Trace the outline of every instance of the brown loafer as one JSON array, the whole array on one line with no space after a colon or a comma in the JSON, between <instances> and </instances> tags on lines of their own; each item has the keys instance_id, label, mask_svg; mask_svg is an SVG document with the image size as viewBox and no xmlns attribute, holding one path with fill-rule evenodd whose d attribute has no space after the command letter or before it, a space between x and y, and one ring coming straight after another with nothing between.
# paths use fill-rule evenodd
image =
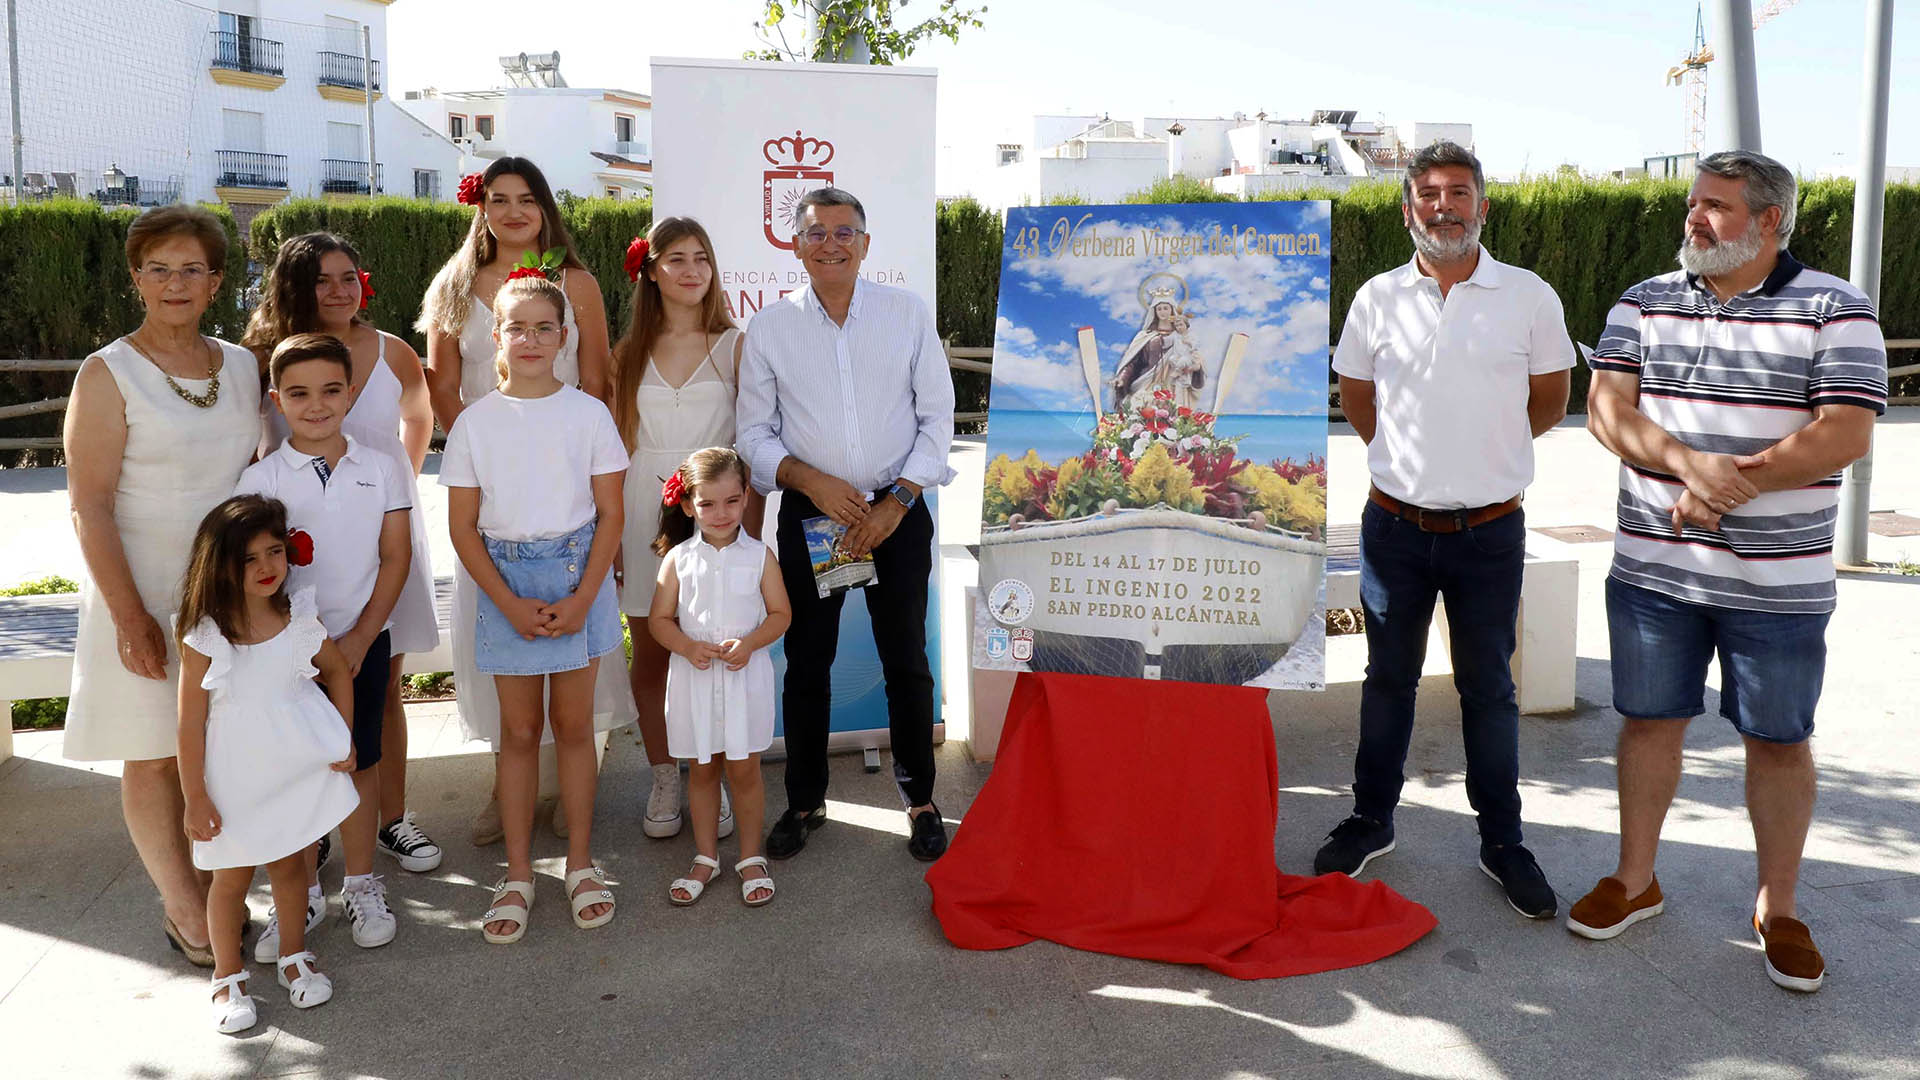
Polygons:
<instances>
[{"instance_id":1,"label":"brown loafer","mask_svg":"<svg viewBox=\"0 0 1920 1080\"><path fill-rule=\"evenodd\" d=\"M1645 891L1633 898L1627 898L1624 884L1614 877L1608 876L1601 879L1594 889L1571 907L1565 924L1574 934L1594 940L1606 940L1617 936L1633 924L1661 913L1664 909L1664 900L1656 876Z\"/></svg>"},{"instance_id":2,"label":"brown loafer","mask_svg":"<svg viewBox=\"0 0 1920 1080\"><path fill-rule=\"evenodd\" d=\"M1813 942L1808 926L1792 917L1774 916L1763 929L1757 914L1753 918L1753 928L1757 940L1763 946L1768 977L1778 986L1800 992L1815 992L1823 985L1825 967L1823 957Z\"/></svg>"}]
</instances>

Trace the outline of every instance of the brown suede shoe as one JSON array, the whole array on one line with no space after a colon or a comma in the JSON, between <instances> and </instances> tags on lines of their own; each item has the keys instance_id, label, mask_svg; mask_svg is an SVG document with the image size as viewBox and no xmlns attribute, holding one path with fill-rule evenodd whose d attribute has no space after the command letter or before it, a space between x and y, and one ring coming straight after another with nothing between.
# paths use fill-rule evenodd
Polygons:
<instances>
[{"instance_id":1,"label":"brown suede shoe","mask_svg":"<svg viewBox=\"0 0 1920 1080\"><path fill-rule=\"evenodd\" d=\"M1808 926L1792 917L1774 916L1763 929L1756 913L1752 920L1756 938L1764 948L1767 974L1777 986L1802 992L1816 992L1824 982L1824 959L1812 940Z\"/></svg>"},{"instance_id":2,"label":"brown suede shoe","mask_svg":"<svg viewBox=\"0 0 1920 1080\"><path fill-rule=\"evenodd\" d=\"M1624 884L1614 877L1608 876L1601 879L1594 889L1570 908L1566 923L1567 928L1575 934L1594 940L1606 940L1617 936L1635 923L1660 914L1664 909L1664 900L1656 876L1645 891L1631 899L1627 897Z\"/></svg>"}]
</instances>

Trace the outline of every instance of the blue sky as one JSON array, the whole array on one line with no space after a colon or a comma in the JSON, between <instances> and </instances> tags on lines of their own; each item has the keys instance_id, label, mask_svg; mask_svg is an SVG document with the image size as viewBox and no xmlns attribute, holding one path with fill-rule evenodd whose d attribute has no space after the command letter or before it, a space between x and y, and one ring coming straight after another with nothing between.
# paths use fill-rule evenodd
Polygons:
<instances>
[{"instance_id":1,"label":"blue sky","mask_svg":"<svg viewBox=\"0 0 1920 1080\"><path fill-rule=\"evenodd\" d=\"M1163 208L1108 206L1018 209L1010 213L995 342L994 407L1092 412L1076 339L1079 327L1093 326L1099 349L1102 383L1112 378L1123 353L1143 324L1142 286L1153 274L1172 273L1181 283L1158 277L1149 286L1180 290L1191 323L1190 338L1206 366L1207 382L1199 407L1211 409L1228 340L1236 331L1251 338L1223 411L1235 413L1303 413L1324 410L1324 364L1328 336L1327 257L1208 253L1172 262L1137 245L1132 256L1053 255L1022 257L1011 248L1012 237L1030 225L1044 238L1053 235L1056 221L1065 218L1078 238L1136 239L1147 229L1166 235L1232 235L1236 229L1272 233L1318 233L1322 252L1331 250L1325 203L1270 202L1194 206L1172 216Z\"/></svg>"},{"instance_id":2,"label":"blue sky","mask_svg":"<svg viewBox=\"0 0 1920 1080\"><path fill-rule=\"evenodd\" d=\"M1025 141L1035 112L1106 112L1119 120L1154 115L1306 114L1317 108L1351 108L1408 128L1416 121L1473 123L1481 155L1495 176L1548 171L1566 162L1597 173L1682 148L1683 91L1663 85L1663 75L1692 45L1693 0L1613 0L1607 3L1357 0L1339 4L1229 0L989 0L984 28L922 47L909 63L940 68L939 191L964 194L990 175L994 142ZM556 0L534 11L522 0L407 0L388 8L393 87L471 89L498 83L498 55L558 49L571 84L649 90L648 55L733 57L756 45L751 26L763 7L752 0ZM1756 32L1764 149L1807 175L1854 167L1859 145L1865 0L1804 0ZM1920 3L1897 4L1888 163L1920 167ZM910 17L935 6L922 0L901 10ZM1728 95L1710 94L1710 112Z\"/></svg>"}]
</instances>

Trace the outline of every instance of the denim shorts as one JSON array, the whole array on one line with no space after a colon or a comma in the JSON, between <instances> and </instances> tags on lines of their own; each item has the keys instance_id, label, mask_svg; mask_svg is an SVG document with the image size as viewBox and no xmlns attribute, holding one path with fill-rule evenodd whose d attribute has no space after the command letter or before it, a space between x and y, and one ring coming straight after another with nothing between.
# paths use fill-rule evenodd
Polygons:
<instances>
[{"instance_id":1,"label":"denim shorts","mask_svg":"<svg viewBox=\"0 0 1920 1080\"><path fill-rule=\"evenodd\" d=\"M1777 613L1702 605L1679 600L1609 577L1605 585L1611 647L1614 706L1623 716L1641 718L1690 718L1704 712L1704 687L1709 663L1717 650L1721 666L1721 713L1744 735L1771 743L1796 744L1810 737L1823 682L1826 653L1825 633L1831 613Z\"/></svg>"},{"instance_id":2,"label":"denim shorts","mask_svg":"<svg viewBox=\"0 0 1920 1080\"><path fill-rule=\"evenodd\" d=\"M523 639L484 590L478 595L475 637L475 662L478 672L493 675L541 675L576 670L622 645L622 635L611 572L603 577L582 631L564 636ZM484 537L487 552L510 590L517 596L553 603L572 595L580 585L596 528L593 521L566 535L532 541L507 541Z\"/></svg>"}]
</instances>

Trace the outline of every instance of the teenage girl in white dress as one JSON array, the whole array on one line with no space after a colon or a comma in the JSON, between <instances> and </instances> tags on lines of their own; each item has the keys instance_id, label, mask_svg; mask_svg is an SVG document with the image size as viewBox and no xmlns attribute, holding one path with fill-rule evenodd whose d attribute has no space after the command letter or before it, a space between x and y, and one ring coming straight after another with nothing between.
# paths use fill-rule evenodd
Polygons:
<instances>
[{"instance_id":1,"label":"teenage girl in white dress","mask_svg":"<svg viewBox=\"0 0 1920 1080\"><path fill-rule=\"evenodd\" d=\"M616 568L622 612L626 615L633 643L630 678L641 734L654 777L642 829L648 837L667 838L680 832L682 787L678 765L669 751L664 718L669 652L655 641L646 626L660 559L652 549L661 484L697 449L734 444L737 377L743 339L727 312L710 237L699 223L683 216L654 221L647 237L633 242L627 254L627 269L635 284L629 327L613 348L610 407L632 459L625 484L626 524L621 563ZM745 525L749 536L759 536L764 502L749 489ZM730 834L735 821L722 793L721 838Z\"/></svg>"},{"instance_id":2,"label":"teenage girl in white dress","mask_svg":"<svg viewBox=\"0 0 1920 1080\"><path fill-rule=\"evenodd\" d=\"M416 328L427 336L427 382L434 415L443 431L450 431L462 410L496 388L493 299L510 272L529 254L537 261L546 250L562 249L560 264L550 276L561 286L567 302L562 315L566 343L552 363L556 378L604 401L607 393L608 337L605 307L598 283L578 257L549 186L539 168L523 157L504 157L461 182L460 201L477 208L465 242L437 274L428 291ZM477 616L477 592L463 567L456 566L453 632L454 676L461 722L469 737L499 745L500 720L491 677L476 670L472 632ZM602 664L597 672L594 705L597 746L604 752L604 732L634 720L632 695L616 664ZM478 845L496 842L503 836L496 792L474 822L473 839ZM541 789L557 791L557 774L550 744L541 751ZM551 826L559 836L568 833L563 806L556 800Z\"/></svg>"},{"instance_id":3,"label":"teenage girl in white dress","mask_svg":"<svg viewBox=\"0 0 1920 1080\"><path fill-rule=\"evenodd\" d=\"M361 444L385 450L416 477L427 452L434 422L420 358L403 339L372 327L365 312L373 291L357 251L344 239L328 232L313 232L283 241L267 274L260 306L255 309L242 343L265 363L281 340L298 333L323 332L346 342L352 354L351 405L341 429ZM406 653L431 653L439 643L431 561L422 502L416 497L412 511L413 553L406 585L392 613L392 649L382 739L378 847L411 872L437 869L443 854L406 810L407 728L399 685ZM283 416L269 409L266 453L277 447L287 435Z\"/></svg>"}]
</instances>

